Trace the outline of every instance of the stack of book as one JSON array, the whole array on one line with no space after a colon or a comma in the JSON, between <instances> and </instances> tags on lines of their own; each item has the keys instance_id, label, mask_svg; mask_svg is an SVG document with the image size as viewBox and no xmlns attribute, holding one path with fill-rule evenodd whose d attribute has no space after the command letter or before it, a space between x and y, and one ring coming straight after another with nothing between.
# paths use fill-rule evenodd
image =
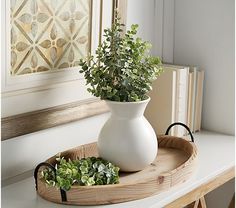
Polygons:
<instances>
[{"instance_id":1,"label":"stack of book","mask_svg":"<svg viewBox=\"0 0 236 208\"><path fill-rule=\"evenodd\" d=\"M201 127L201 115L202 109L203 91L204 71L199 69L196 67L169 65L164 64L163 66L164 72L157 79L153 84L153 90L149 94L151 100L147 107L145 112L145 116L149 121L155 130L157 134L164 134L169 125L175 122L180 122L185 124L189 127L192 132L200 131ZM186 130L181 126L175 126L170 130L170 135L179 136L183 136L187 134Z\"/></svg>"}]
</instances>

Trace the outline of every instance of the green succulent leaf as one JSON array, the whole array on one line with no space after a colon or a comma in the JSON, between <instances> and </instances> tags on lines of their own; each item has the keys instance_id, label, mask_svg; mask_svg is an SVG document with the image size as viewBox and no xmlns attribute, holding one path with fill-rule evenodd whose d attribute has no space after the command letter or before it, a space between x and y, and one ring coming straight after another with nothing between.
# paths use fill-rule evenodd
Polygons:
<instances>
[{"instance_id":1,"label":"green succulent leaf","mask_svg":"<svg viewBox=\"0 0 236 208\"><path fill-rule=\"evenodd\" d=\"M72 185L90 186L94 185L98 185L115 184L119 183L119 167L115 166L111 163L101 158L92 157L84 158L77 160L69 160L71 159L66 160L65 158L59 156L56 160L58 162L55 166L56 174L48 167L44 168L41 172L41 179L45 181L46 186L51 186L61 188L66 191L70 190Z\"/></svg>"}]
</instances>

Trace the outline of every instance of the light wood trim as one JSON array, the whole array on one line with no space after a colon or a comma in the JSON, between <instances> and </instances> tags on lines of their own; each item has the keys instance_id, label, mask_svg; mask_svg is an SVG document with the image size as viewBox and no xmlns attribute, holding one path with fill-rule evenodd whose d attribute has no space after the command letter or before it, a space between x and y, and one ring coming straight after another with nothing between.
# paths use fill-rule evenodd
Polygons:
<instances>
[{"instance_id":1,"label":"light wood trim","mask_svg":"<svg viewBox=\"0 0 236 208\"><path fill-rule=\"evenodd\" d=\"M3 141L14 137L23 135L35 132L41 130L53 127L71 122L80 120L85 118L104 113L110 111L104 101L101 101L97 99L90 99L85 102L81 103L82 102L76 102L45 109L31 112L8 117L1 119L2 126L1 127L1 141Z\"/></svg>"},{"instance_id":2,"label":"light wood trim","mask_svg":"<svg viewBox=\"0 0 236 208\"><path fill-rule=\"evenodd\" d=\"M115 15L115 11L116 9L120 18L121 23L126 25L127 19L127 0L113 0L112 5L113 10L112 13L112 24L114 21ZM124 33L125 31L126 27L125 29L124 27Z\"/></svg>"},{"instance_id":3,"label":"light wood trim","mask_svg":"<svg viewBox=\"0 0 236 208\"><path fill-rule=\"evenodd\" d=\"M233 167L229 169L220 174L213 178L208 182L207 182L199 187L190 192L176 200L166 206L165 208L174 208L187 206L189 204L197 200L202 198L205 195L213 190L227 182L235 177L235 171L234 173L235 167Z\"/></svg>"},{"instance_id":4,"label":"light wood trim","mask_svg":"<svg viewBox=\"0 0 236 208\"><path fill-rule=\"evenodd\" d=\"M90 4L89 11L89 46L88 44L89 49L87 55L88 56L92 51L92 27L93 23L92 25L93 19L93 0L90 0L89 3Z\"/></svg>"},{"instance_id":5,"label":"light wood trim","mask_svg":"<svg viewBox=\"0 0 236 208\"><path fill-rule=\"evenodd\" d=\"M102 42L102 38L103 32L102 30L103 24L102 25L103 20L102 22L103 18L103 0L100 0L100 13L99 28L99 44L100 46Z\"/></svg>"},{"instance_id":6,"label":"light wood trim","mask_svg":"<svg viewBox=\"0 0 236 208\"><path fill-rule=\"evenodd\" d=\"M117 0L112 0L112 19L111 23L114 23L115 15L115 11L117 8Z\"/></svg>"},{"instance_id":7,"label":"light wood trim","mask_svg":"<svg viewBox=\"0 0 236 208\"><path fill-rule=\"evenodd\" d=\"M120 16L121 20L121 24L122 23L126 25L127 21L127 0L118 0L118 2L117 6L118 12Z\"/></svg>"}]
</instances>

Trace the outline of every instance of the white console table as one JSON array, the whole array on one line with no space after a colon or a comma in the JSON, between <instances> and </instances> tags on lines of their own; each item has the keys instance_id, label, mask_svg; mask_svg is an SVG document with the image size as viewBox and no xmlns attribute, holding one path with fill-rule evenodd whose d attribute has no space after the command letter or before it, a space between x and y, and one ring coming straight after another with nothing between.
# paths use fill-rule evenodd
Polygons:
<instances>
[{"instance_id":1,"label":"white console table","mask_svg":"<svg viewBox=\"0 0 236 208\"><path fill-rule=\"evenodd\" d=\"M235 137L209 132L202 131L201 133L194 134L195 140L199 153L199 164L195 175L185 183L174 187L169 190L157 195L154 195L145 199L117 204L96 206L91 206L91 208L164 208L162 207L171 208L175 208L182 207L190 203L199 199L209 192L220 186L234 177L235 158L234 154L235 150ZM46 201L36 194L34 179L32 177L7 186L2 188L2 208L75 208L75 206L54 204L54 203ZM85 208L90 208L90 206L78 206Z\"/></svg>"}]
</instances>

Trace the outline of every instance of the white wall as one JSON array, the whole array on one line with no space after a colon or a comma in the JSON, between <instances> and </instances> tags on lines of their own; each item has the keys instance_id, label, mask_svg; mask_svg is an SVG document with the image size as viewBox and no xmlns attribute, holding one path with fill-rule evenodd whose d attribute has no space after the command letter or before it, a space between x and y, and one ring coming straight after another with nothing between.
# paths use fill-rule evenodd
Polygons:
<instances>
[{"instance_id":1,"label":"white wall","mask_svg":"<svg viewBox=\"0 0 236 208\"><path fill-rule=\"evenodd\" d=\"M174 34L173 60L175 64L181 64L196 65L205 70L205 76L202 121L202 128L218 132L229 134L234 134L235 122L234 114L235 100L234 84L235 80L234 49L234 8L234 0L175 0ZM206 196L207 204L208 208L218 208L227 207L234 193L234 181L231 181Z\"/></svg>"},{"instance_id":2,"label":"white wall","mask_svg":"<svg viewBox=\"0 0 236 208\"><path fill-rule=\"evenodd\" d=\"M155 0L150 0L144 3L143 0L128 0L127 3L127 21L126 25L128 30L132 24L138 24L139 26L137 35L143 39L143 40L148 41L154 46L155 43L154 38L154 27L150 26L153 25L155 20L154 18L155 10Z\"/></svg>"},{"instance_id":3,"label":"white wall","mask_svg":"<svg viewBox=\"0 0 236 208\"><path fill-rule=\"evenodd\" d=\"M162 58L163 62L168 62L172 63L173 61L174 33L174 0L150 0L146 1L140 0L128 0L127 16L127 28L130 28L131 24L139 24L138 35L140 37L144 40L149 41L152 45L152 49L151 51L152 55L158 56Z\"/></svg>"},{"instance_id":4,"label":"white wall","mask_svg":"<svg viewBox=\"0 0 236 208\"><path fill-rule=\"evenodd\" d=\"M234 134L235 123L234 112L235 103L234 82L234 75L235 71L234 60L235 56L234 51L234 0L176 0L175 5L174 56L174 63L179 64L183 64L196 65L205 70L205 80L203 105L202 126L205 129L230 134Z\"/></svg>"}]
</instances>

